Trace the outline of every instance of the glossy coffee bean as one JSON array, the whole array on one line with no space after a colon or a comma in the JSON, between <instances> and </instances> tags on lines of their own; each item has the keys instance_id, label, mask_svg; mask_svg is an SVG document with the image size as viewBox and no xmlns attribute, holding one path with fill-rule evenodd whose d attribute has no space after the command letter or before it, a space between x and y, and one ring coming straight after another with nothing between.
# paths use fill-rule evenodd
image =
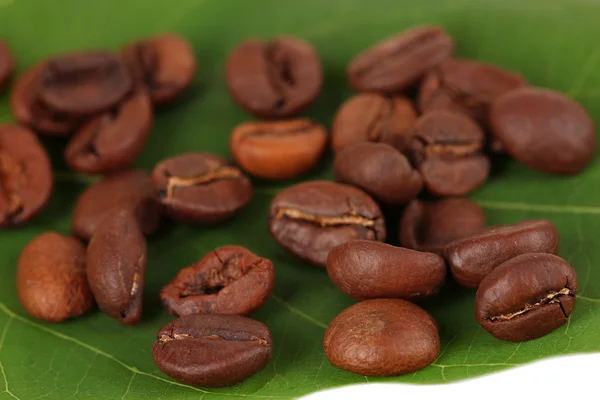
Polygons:
<instances>
[{"instance_id":1,"label":"glossy coffee bean","mask_svg":"<svg viewBox=\"0 0 600 400\"><path fill-rule=\"evenodd\" d=\"M349 145L360 142L379 142L388 144L403 152L408 149L413 128L417 118L417 113L411 101L403 96L385 96L375 93L361 93L349 99L341 105L334 118L332 129L332 149L337 152Z\"/></svg>"},{"instance_id":2,"label":"glossy coffee bean","mask_svg":"<svg viewBox=\"0 0 600 400\"><path fill-rule=\"evenodd\" d=\"M364 190L378 200L384 203L392 205L402 205L417 197L423 187L423 180L418 172L414 169L404 155L389 145L381 143L361 142L346 147L335 156L334 168L335 176L338 182L351 184Z\"/></svg>"},{"instance_id":3,"label":"glossy coffee bean","mask_svg":"<svg viewBox=\"0 0 600 400\"><path fill-rule=\"evenodd\" d=\"M401 246L420 251L441 254L445 246L454 241L478 234L485 228L486 219L483 210L472 200L465 198L448 198L436 201L427 201L415 200L408 204L403 213L400 223L400 231L399 238Z\"/></svg>"},{"instance_id":4,"label":"glossy coffee bean","mask_svg":"<svg viewBox=\"0 0 600 400\"><path fill-rule=\"evenodd\" d=\"M280 192L273 200L270 205L268 225L270 234L284 248L301 259L314 265L324 267L330 250L336 246L354 239L362 239L384 241L386 233L384 217L377 203L367 194L361 190L351 186L327 181L309 181L292 186Z\"/></svg>"},{"instance_id":5,"label":"glossy coffee bean","mask_svg":"<svg viewBox=\"0 0 600 400\"><path fill-rule=\"evenodd\" d=\"M566 323L575 306L578 281L576 271L564 260L552 254L532 253L518 256L500 265L482 281L476 294L475 315L477 320L485 330L498 339L515 342L534 339L546 335Z\"/></svg>"},{"instance_id":6,"label":"glossy coffee bean","mask_svg":"<svg viewBox=\"0 0 600 400\"><path fill-rule=\"evenodd\" d=\"M65 159L68 165L75 171L86 173L108 173L125 169L131 165L142 151L150 134L153 118L152 106L148 95L143 91L138 91L123 102L114 110L105 112L93 118L80 128L70 141L65 150Z\"/></svg>"},{"instance_id":7,"label":"glossy coffee bean","mask_svg":"<svg viewBox=\"0 0 600 400\"><path fill-rule=\"evenodd\" d=\"M248 112L261 117L287 117L292 116L303 110L314 101L320 92L323 78L320 58L315 49L308 43L301 39L289 36L280 36L268 41L257 39L251 39L242 43L232 51L227 60L225 71L227 86L231 95L235 101Z\"/></svg>"},{"instance_id":8,"label":"glossy coffee bean","mask_svg":"<svg viewBox=\"0 0 600 400\"><path fill-rule=\"evenodd\" d=\"M80 123L79 119L65 113L59 112L50 108L40 100L38 89L42 72L46 65L46 61L42 61L23 72L16 81L11 92L10 104L12 112L16 120L30 127L40 134L46 134L56 136L66 136L73 132Z\"/></svg>"},{"instance_id":9,"label":"glossy coffee bean","mask_svg":"<svg viewBox=\"0 0 600 400\"><path fill-rule=\"evenodd\" d=\"M499 265L512 258L522 254L533 253L557 253L559 248L559 235L557 229L550 221L544 220L521 221L514 225L501 225L487 229L478 234L453 242L447 245L443 252L443 256L448 262L455 279L461 285L476 289L484 278Z\"/></svg>"},{"instance_id":10,"label":"glossy coffee bean","mask_svg":"<svg viewBox=\"0 0 600 400\"><path fill-rule=\"evenodd\" d=\"M230 140L231 153L235 160L246 172L259 178L277 180L292 178L302 174L315 167L321 158L326 147L327 141L327 133L323 126L309 119L294 119L294 120L251 122L242 123L233 130Z\"/></svg>"},{"instance_id":11,"label":"glossy coffee bean","mask_svg":"<svg viewBox=\"0 0 600 400\"><path fill-rule=\"evenodd\" d=\"M336 247L330 251L327 262L327 272L333 283L345 293L356 300L361 300L377 298L401 298L412 301L421 300L436 294L444 283L446 275L446 265L444 260L438 255L431 253L424 253L379 242L364 240L354 240Z\"/></svg>"},{"instance_id":12,"label":"glossy coffee bean","mask_svg":"<svg viewBox=\"0 0 600 400\"><path fill-rule=\"evenodd\" d=\"M95 298L101 310L109 316L125 324L131 325L136 324L140 321L142 310L142 297L144 286L147 251L145 238L139 229L138 221L126 210L121 210L112 214L102 222L95 231L89 243L87 251L87 269L88 279Z\"/></svg>"},{"instance_id":13,"label":"glossy coffee bean","mask_svg":"<svg viewBox=\"0 0 600 400\"><path fill-rule=\"evenodd\" d=\"M596 131L592 120L584 108L563 94L548 89L532 88L522 88L507 93L495 101L490 110L490 121L493 134L504 146L509 154L518 161L540 171L556 174L576 174L590 164L593 159L596 148Z\"/></svg>"},{"instance_id":14,"label":"glossy coffee bean","mask_svg":"<svg viewBox=\"0 0 600 400\"><path fill-rule=\"evenodd\" d=\"M68 54L53 58L48 61L40 73L39 92L40 99L50 108L59 112L76 115L85 115L95 113L110 108L122 99L132 89L132 79L122 59L116 54L106 51L88 51Z\"/></svg>"},{"instance_id":15,"label":"glossy coffee bean","mask_svg":"<svg viewBox=\"0 0 600 400\"><path fill-rule=\"evenodd\" d=\"M168 323L157 332L157 342L153 343L152 353L155 364L166 374L176 380L189 385L212 387L230 386L245 380L265 367L271 359L273 345L269 329L263 323L241 316L233 316L192 314Z\"/></svg>"},{"instance_id":16,"label":"glossy coffee bean","mask_svg":"<svg viewBox=\"0 0 600 400\"><path fill-rule=\"evenodd\" d=\"M50 160L46 151L35 135L26 128L14 125L0 125L0 229L24 224L44 209L50 198L53 186L53 174Z\"/></svg>"},{"instance_id":17,"label":"glossy coffee bean","mask_svg":"<svg viewBox=\"0 0 600 400\"><path fill-rule=\"evenodd\" d=\"M252 198L253 192L250 180L239 170L222 157L208 153L187 153L164 160L156 165L152 173L152 182L157 198L164 208L165 212L172 218L186 222L203 223L217 223L232 217L248 204Z\"/></svg>"},{"instance_id":18,"label":"glossy coffee bean","mask_svg":"<svg viewBox=\"0 0 600 400\"><path fill-rule=\"evenodd\" d=\"M212 314L245 315L252 313L262 306L272 291L274 286L275 276L273 264L270 260L260 257L243 247L230 245L218 248L204 256L201 260L189 267L182 269L175 278L161 290L160 295L163 303L169 312L176 317L186 315L199 313Z\"/></svg>"},{"instance_id":19,"label":"glossy coffee bean","mask_svg":"<svg viewBox=\"0 0 600 400\"><path fill-rule=\"evenodd\" d=\"M6 42L0 39L0 90L2 90L6 87L14 72L15 66L15 61L11 51Z\"/></svg>"},{"instance_id":20,"label":"glossy coffee bean","mask_svg":"<svg viewBox=\"0 0 600 400\"><path fill-rule=\"evenodd\" d=\"M480 127L471 119L461 114L447 111L433 111L422 116L416 124L411 144L413 160L417 166L423 178L427 190L434 195L445 196L462 196L472 191L483 184L489 175L490 165L488 157L482 153L484 141L484 134Z\"/></svg>"},{"instance_id":21,"label":"glossy coffee bean","mask_svg":"<svg viewBox=\"0 0 600 400\"><path fill-rule=\"evenodd\" d=\"M85 246L75 238L65 236L52 232L47 232L36 237L26 245L21 254L17 268L17 291L19 299L25 311L35 318L51 322L60 322L67 319L80 316L91 311L94 306L94 299L87 280Z\"/></svg>"},{"instance_id":22,"label":"glossy coffee bean","mask_svg":"<svg viewBox=\"0 0 600 400\"><path fill-rule=\"evenodd\" d=\"M374 91L390 93L401 91L407 89L417 82L431 69L452 56L455 45L454 40L439 26L421 26L406 30L398 35L390 37L378 43L359 54L348 66L347 75L351 85L356 91Z\"/></svg>"},{"instance_id":23,"label":"glossy coffee bean","mask_svg":"<svg viewBox=\"0 0 600 400\"><path fill-rule=\"evenodd\" d=\"M139 170L121 172L107 177L91 186L81 194L74 209L72 221L72 230L73 234L87 241L102 222L109 216L121 210L125 210L136 217L139 223L142 233L149 235L158 229L160 222L159 206L155 200L150 178L146 172Z\"/></svg>"},{"instance_id":24,"label":"glossy coffee bean","mask_svg":"<svg viewBox=\"0 0 600 400\"><path fill-rule=\"evenodd\" d=\"M325 355L334 366L357 374L371 376L392 376L410 373L428 366L437 358L440 348L440 341L437 325L431 315L421 308L407 301L399 299L373 299L360 302L346 309L333 320L325 333L324 344Z\"/></svg>"},{"instance_id":25,"label":"glossy coffee bean","mask_svg":"<svg viewBox=\"0 0 600 400\"><path fill-rule=\"evenodd\" d=\"M193 49L187 39L172 33L167 33L131 43L124 47L122 54L135 80L147 90L153 103L158 105L170 102L180 96L191 84L196 73L197 65Z\"/></svg>"}]
</instances>

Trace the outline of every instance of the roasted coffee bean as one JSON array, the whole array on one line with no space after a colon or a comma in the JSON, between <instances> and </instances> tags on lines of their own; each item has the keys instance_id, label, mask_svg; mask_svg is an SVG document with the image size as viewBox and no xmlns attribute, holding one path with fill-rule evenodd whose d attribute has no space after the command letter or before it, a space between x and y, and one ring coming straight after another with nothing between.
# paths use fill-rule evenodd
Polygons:
<instances>
[{"instance_id":1,"label":"roasted coffee bean","mask_svg":"<svg viewBox=\"0 0 600 400\"><path fill-rule=\"evenodd\" d=\"M325 334L324 343L325 355L332 364L342 369L362 375L373 376L392 376L410 373L428 366L437 358L440 348L440 341L437 325L431 315L421 308L407 301L399 299L371 299L356 304L345 310L332 321Z\"/></svg>"},{"instance_id":2,"label":"roasted coffee bean","mask_svg":"<svg viewBox=\"0 0 600 400\"><path fill-rule=\"evenodd\" d=\"M76 115L86 115L98 112L111 107L121 100L132 89L132 79L122 59L116 54L106 51L90 51L73 53L50 59L42 68L39 84L39 95L41 100L52 109L64 113Z\"/></svg>"},{"instance_id":3,"label":"roasted coffee bean","mask_svg":"<svg viewBox=\"0 0 600 400\"><path fill-rule=\"evenodd\" d=\"M564 260L552 254L533 253L517 256L502 264L485 277L477 291L474 315L483 328L498 339L515 342L534 339L546 335L566 323L575 306L578 281L576 271Z\"/></svg>"},{"instance_id":4,"label":"roasted coffee bean","mask_svg":"<svg viewBox=\"0 0 600 400\"><path fill-rule=\"evenodd\" d=\"M216 223L232 217L248 204L252 198L253 192L250 180L237 168L231 165L222 157L207 153L187 153L167 159L157 164L152 173L152 181L155 192L166 213L172 218L186 222L205 223Z\"/></svg>"},{"instance_id":5,"label":"roasted coffee bean","mask_svg":"<svg viewBox=\"0 0 600 400\"><path fill-rule=\"evenodd\" d=\"M483 210L472 200L465 198L449 198L436 201L427 201L413 200L404 210L400 223L400 231L399 238L401 246L416 250L441 254L445 246L454 241L480 233L485 227L486 219Z\"/></svg>"},{"instance_id":6,"label":"roasted coffee bean","mask_svg":"<svg viewBox=\"0 0 600 400\"><path fill-rule=\"evenodd\" d=\"M449 264L455 280L460 284L468 287L477 288L486 275L499 265L508 260L521 254L534 253L557 253L559 248L559 235L557 229L550 221L544 220L521 221L514 225L502 225L489 228L478 234L448 244L442 254Z\"/></svg>"},{"instance_id":7,"label":"roasted coffee bean","mask_svg":"<svg viewBox=\"0 0 600 400\"><path fill-rule=\"evenodd\" d=\"M327 181L309 181L292 186L279 193L273 200L270 206L268 226L272 236L281 246L296 256L314 265L324 267L330 250L336 246L354 239L362 239L384 241L386 233L384 217L378 205L371 197L361 190L351 186Z\"/></svg>"},{"instance_id":8,"label":"roasted coffee bean","mask_svg":"<svg viewBox=\"0 0 600 400\"><path fill-rule=\"evenodd\" d=\"M248 173L260 178L277 180L295 177L304 173L316 166L322 156L327 144L327 133L323 126L309 119L293 119L295 120L265 122L248 122L238 125L232 132L230 142L231 153L238 164Z\"/></svg>"},{"instance_id":9,"label":"roasted coffee bean","mask_svg":"<svg viewBox=\"0 0 600 400\"><path fill-rule=\"evenodd\" d=\"M333 283L345 293L356 300L362 300L376 298L401 298L413 301L421 300L436 294L444 283L446 275L446 264L440 256L432 253L424 253L379 242L364 240L354 240L336 247L330 251L327 262L327 272Z\"/></svg>"},{"instance_id":10,"label":"roasted coffee bean","mask_svg":"<svg viewBox=\"0 0 600 400\"><path fill-rule=\"evenodd\" d=\"M142 151L151 131L153 116L152 106L148 95L143 91L138 91L118 106L115 110L105 112L93 118L80 128L70 141L65 151L65 159L68 165L76 171L86 173L108 173L124 169L130 166Z\"/></svg>"},{"instance_id":11,"label":"roasted coffee bean","mask_svg":"<svg viewBox=\"0 0 600 400\"><path fill-rule=\"evenodd\" d=\"M411 145L413 159L423 178L427 190L434 195L445 196L462 196L472 191L484 183L490 172L490 163L488 157L481 153L484 142L484 134L480 127L471 119L461 114L447 111L433 111L422 116L416 124Z\"/></svg>"},{"instance_id":12,"label":"roasted coffee bean","mask_svg":"<svg viewBox=\"0 0 600 400\"><path fill-rule=\"evenodd\" d=\"M532 88L522 88L507 93L499 98L493 104L490 111L490 121L493 134L504 146L509 154L518 161L540 171L556 174L576 174L590 164L593 159L596 148L596 133L593 121L584 108L563 94L548 89Z\"/></svg>"},{"instance_id":13,"label":"roasted coffee bean","mask_svg":"<svg viewBox=\"0 0 600 400\"><path fill-rule=\"evenodd\" d=\"M57 136L65 136L73 132L81 121L65 113L61 113L51 109L38 98L38 89L42 70L45 68L46 60L31 67L21 74L17 80L12 90L11 95L10 104L13 115L18 121L29 126L39 133Z\"/></svg>"},{"instance_id":14,"label":"roasted coffee bean","mask_svg":"<svg viewBox=\"0 0 600 400\"><path fill-rule=\"evenodd\" d=\"M347 75L351 85L356 91L376 91L390 93L401 91L407 89L417 82L431 69L452 56L455 45L454 40L439 26L421 26L406 30L398 35L390 37L378 43L359 54L348 66Z\"/></svg>"},{"instance_id":15,"label":"roasted coffee bean","mask_svg":"<svg viewBox=\"0 0 600 400\"><path fill-rule=\"evenodd\" d=\"M6 87L14 72L15 67L15 63L14 58L6 42L0 39L0 90L2 90Z\"/></svg>"},{"instance_id":16,"label":"roasted coffee bean","mask_svg":"<svg viewBox=\"0 0 600 400\"><path fill-rule=\"evenodd\" d=\"M269 329L263 323L241 316L232 316L192 314L170 322L157 332L157 341L153 345L152 354L156 365L167 375L184 384L208 387L220 387L233 385L250 377L265 367L271 359L273 345Z\"/></svg>"},{"instance_id":17,"label":"roasted coffee bean","mask_svg":"<svg viewBox=\"0 0 600 400\"><path fill-rule=\"evenodd\" d=\"M408 149L413 128L417 118L417 113L411 101L403 96L394 96L388 97L375 93L363 93L350 98L340 107L335 116L332 128L332 149L337 152L349 145L359 142L379 142L388 144L403 152Z\"/></svg>"},{"instance_id":18,"label":"roasted coffee bean","mask_svg":"<svg viewBox=\"0 0 600 400\"><path fill-rule=\"evenodd\" d=\"M260 257L243 247L239 246L223 246L209 253L196 263L189 267L182 269L174 279L160 291L160 296L163 303L169 312L176 317L186 315L199 313L237 315L246 315L258 310L267 299L273 289L275 276L273 264L270 260Z\"/></svg>"},{"instance_id":19,"label":"roasted coffee bean","mask_svg":"<svg viewBox=\"0 0 600 400\"><path fill-rule=\"evenodd\" d=\"M406 157L397 150L387 144L363 142L348 146L338 153L335 159L334 166L335 177L338 182L351 184L360 188L384 203L392 205L402 205L417 197L423 187L423 180L418 172L413 169Z\"/></svg>"},{"instance_id":20,"label":"roasted coffee bean","mask_svg":"<svg viewBox=\"0 0 600 400\"><path fill-rule=\"evenodd\" d=\"M144 286L146 262L146 241L139 228L138 220L126 210L121 210L112 214L103 221L95 231L90 241L87 251L87 271L89 283L95 298L101 310L109 316L125 324L131 325L136 324L140 321L142 310L142 297Z\"/></svg>"},{"instance_id":21,"label":"roasted coffee bean","mask_svg":"<svg viewBox=\"0 0 600 400\"><path fill-rule=\"evenodd\" d=\"M19 299L24 309L35 318L51 322L59 322L66 319L80 316L91 311L94 306L94 299L88 283L86 272L86 259L85 246L75 238L65 236L52 232L47 232L38 236L26 245L20 256L17 269L17 291Z\"/></svg>"},{"instance_id":22,"label":"roasted coffee bean","mask_svg":"<svg viewBox=\"0 0 600 400\"><path fill-rule=\"evenodd\" d=\"M85 240L89 240L96 229L107 217L120 210L126 210L138 219L140 228L145 235L149 235L158 229L160 222L159 204L155 201L150 178L146 172L139 170L127 171L112 175L96 183L83 192L76 204L72 220L72 228L73 234Z\"/></svg>"},{"instance_id":23,"label":"roasted coffee bean","mask_svg":"<svg viewBox=\"0 0 600 400\"><path fill-rule=\"evenodd\" d=\"M0 228L15 226L23 224L39 213L46 205L50 198L53 186L53 173L49 157L42 145L34 134L26 128L13 125L0 125Z\"/></svg>"},{"instance_id":24,"label":"roasted coffee bean","mask_svg":"<svg viewBox=\"0 0 600 400\"><path fill-rule=\"evenodd\" d=\"M244 42L234 49L229 56L226 63L226 81L230 94L237 103L248 112L261 117L289 117L303 110L316 99L320 91L323 78L320 58L315 49L308 43L301 39L288 36L279 36L270 41L265 41L258 39L251 39Z\"/></svg>"},{"instance_id":25,"label":"roasted coffee bean","mask_svg":"<svg viewBox=\"0 0 600 400\"><path fill-rule=\"evenodd\" d=\"M135 80L146 88L153 103L158 105L170 102L178 97L191 85L197 69L197 64L192 47L186 39L173 33L169 33L128 44L122 51L123 56Z\"/></svg>"}]
</instances>

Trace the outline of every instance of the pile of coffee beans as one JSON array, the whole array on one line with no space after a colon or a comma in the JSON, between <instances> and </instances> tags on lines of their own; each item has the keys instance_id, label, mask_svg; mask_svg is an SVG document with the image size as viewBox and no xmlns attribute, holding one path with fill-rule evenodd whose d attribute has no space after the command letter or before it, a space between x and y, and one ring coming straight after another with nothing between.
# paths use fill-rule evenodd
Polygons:
<instances>
[{"instance_id":1,"label":"pile of coffee beans","mask_svg":"<svg viewBox=\"0 0 600 400\"><path fill-rule=\"evenodd\" d=\"M70 137L64 153L67 164L76 172L107 175L81 193L73 211L72 237L50 232L35 237L22 251L17 272L18 296L25 310L35 318L56 323L92 311L95 304L109 316L124 324L137 324L142 317L147 248L146 237L159 229L163 218L204 225L219 223L239 213L254 197L251 176L272 181L297 177L313 169L325 155L329 142L334 153L335 181L305 181L281 191L270 203L267 228L276 242L299 259L325 269L334 285L358 302L333 319L324 336L324 353L333 365L362 375L389 376L413 372L432 363L439 355L440 341L437 324L429 313L414 303L438 294L450 274L458 284L475 289L475 318L486 331L501 340L520 341L538 338L565 324L575 306L577 275L570 265L558 256L559 233L550 221L523 221L513 225L487 226L482 208L464 196L484 184L490 173L490 153L506 154L533 168L555 174L575 174L587 166L595 154L595 127L583 108L562 94L530 86L522 76L478 61L453 59L455 40L439 26L421 26L389 38L360 53L347 67L348 82L359 93L342 104L333 119L330 139L324 125L298 115L318 97L323 81L322 63L316 50L302 39L288 36L247 40L232 50L225 64L225 78L230 95L240 107L263 120L243 122L231 131L230 152L239 167L218 155L202 152L181 154L159 162L151 172L129 169L144 147L151 131L154 108L178 98L191 85L197 69L193 50L184 38L169 33L127 44L120 52L92 51L67 54L39 62L19 76L11 94L11 108L20 125L0 125L0 228L25 224L43 209L52 194L53 176L48 155L35 134ZM215 249L193 264L182 269L159 293L166 310L177 319L160 329L152 350L154 361L165 374L187 384L211 387L234 385L267 366L274 347L268 327L247 317L266 302L275 284L274 263L243 247L230 245ZM0 87L7 85L15 63L6 45L0 41ZM396 240L387 245L386 213L403 208Z\"/></svg>"}]
</instances>

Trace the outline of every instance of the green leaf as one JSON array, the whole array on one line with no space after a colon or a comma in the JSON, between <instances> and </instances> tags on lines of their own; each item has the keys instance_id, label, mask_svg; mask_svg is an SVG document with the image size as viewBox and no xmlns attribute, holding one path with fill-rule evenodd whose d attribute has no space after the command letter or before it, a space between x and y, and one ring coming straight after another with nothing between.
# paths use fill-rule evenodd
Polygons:
<instances>
[{"instance_id":1,"label":"green leaf","mask_svg":"<svg viewBox=\"0 0 600 400\"><path fill-rule=\"evenodd\" d=\"M0 399L207 399L219 397L290 398L333 386L372 381L424 383L440 383L473 377L550 356L600 351L600 248L595 241L600 219L599 161L577 177L564 178L540 174L511 161L499 161L490 182L472 196L484 206L491 224L510 223L529 218L549 218L561 231L561 255L574 265L580 277L578 304L568 325L539 340L517 344L498 341L481 329L473 318L474 293L449 282L439 297L424 304L439 323L443 350L434 365L410 375L383 379L367 378L333 368L323 354L321 342L327 324L352 302L330 283L325 272L294 259L275 244L265 227L268 204L275 193L287 184L256 183L256 196L250 207L230 222L210 228L171 223L150 240L144 318L139 326L125 327L98 312L76 320L54 325L32 320L19 305L15 289L15 268L21 248L34 236L49 229L68 234L72 205L89 180L66 171L59 152L64 142L46 139L58 173L55 193L49 207L28 226L0 233ZM338 105L352 93L345 80L344 66L356 53L381 38L420 23L441 23L458 39L458 55L494 63L523 74L534 84L562 90L584 104L600 126L600 27L598 23L599 0L330 0L283 1L279 0L173 0L82 1L0 0L0 35L12 45L21 70L44 57L61 52L96 47L117 48L127 41L167 29L181 33L195 45L200 68L194 86L180 103L158 111L152 138L136 165L148 169L165 157L192 150L228 154L228 135L233 126L249 117L231 102L223 81L223 64L229 49L248 36L268 37L281 33L295 34L312 42L321 53L325 70L325 86L322 95L307 114L328 125ZM157 293L181 268L193 263L210 250L225 244L240 244L275 262L277 275L275 294L254 317L266 323L273 332L275 347L273 361L259 374L232 388L206 390L176 383L159 371L152 361L151 348L157 329L172 318L161 308ZM302 179L331 178L331 156L313 173ZM0 120L11 120L6 94L0 98Z\"/></svg>"}]
</instances>

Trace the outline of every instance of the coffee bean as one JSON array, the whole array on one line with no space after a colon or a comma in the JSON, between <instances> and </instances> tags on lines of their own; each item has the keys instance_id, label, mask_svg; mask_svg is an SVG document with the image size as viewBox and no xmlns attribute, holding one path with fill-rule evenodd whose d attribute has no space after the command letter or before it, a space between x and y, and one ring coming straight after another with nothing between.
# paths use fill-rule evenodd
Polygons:
<instances>
[{"instance_id":1,"label":"coffee bean","mask_svg":"<svg viewBox=\"0 0 600 400\"><path fill-rule=\"evenodd\" d=\"M231 165L222 157L207 153L187 153L164 160L156 165L152 173L152 181L155 193L168 215L172 218L186 222L205 223L216 223L228 219L237 213L251 201L253 194L251 182L239 169Z\"/></svg>"},{"instance_id":2,"label":"coffee bean","mask_svg":"<svg viewBox=\"0 0 600 400\"><path fill-rule=\"evenodd\" d=\"M20 225L28 221L43 210L49 201L53 186L53 174L50 160L47 153L35 135L26 128L14 125L0 125L0 228L10 227Z\"/></svg>"},{"instance_id":3,"label":"coffee bean","mask_svg":"<svg viewBox=\"0 0 600 400\"><path fill-rule=\"evenodd\" d=\"M483 210L472 200L465 198L449 198L436 201L427 201L413 200L404 210L400 223L400 231L399 238L401 246L416 250L441 254L445 246L454 241L480 233L485 227L486 219Z\"/></svg>"},{"instance_id":4,"label":"coffee bean","mask_svg":"<svg viewBox=\"0 0 600 400\"><path fill-rule=\"evenodd\" d=\"M475 314L477 320L485 330L498 339L515 342L534 339L546 335L566 323L575 306L578 281L576 271L564 260L552 254L532 253L518 256L500 265L482 280L476 295Z\"/></svg>"},{"instance_id":5,"label":"coffee bean","mask_svg":"<svg viewBox=\"0 0 600 400\"><path fill-rule=\"evenodd\" d=\"M484 183L490 173L490 160L481 152L484 142L484 134L480 127L471 119L461 114L447 111L433 111L422 116L416 124L411 145L413 159L423 178L427 190L434 195L445 196L462 196L472 191Z\"/></svg>"},{"instance_id":6,"label":"coffee bean","mask_svg":"<svg viewBox=\"0 0 600 400\"><path fill-rule=\"evenodd\" d=\"M361 190L351 186L327 181L309 181L292 186L280 192L273 200L270 206L268 225L271 235L282 247L301 259L314 265L324 267L330 250L338 245L354 239L362 239L384 241L386 233L384 218L378 205L371 197Z\"/></svg>"},{"instance_id":7,"label":"coffee bean","mask_svg":"<svg viewBox=\"0 0 600 400\"><path fill-rule=\"evenodd\" d=\"M73 132L80 123L78 119L70 115L53 110L40 100L38 94L38 89L41 76L41 72L45 69L46 61L42 61L28 69L19 76L15 83L11 93L10 104L13 115L20 122L29 126L33 129L42 134L46 134L56 136L66 136Z\"/></svg>"},{"instance_id":8,"label":"coffee bean","mask_svg":"<svg viewBox=\"0 0 600 400\"><path fill-rule=\"evenodd\" d=\"M425 253L368 240L353 240L336 247L330 251L327 262L327 272L333 283L345 293L356 300L361 300L377 298L401 298L413 301L424 299L438 293L445 280L446 274L446 264L440 256L432 253Z\"/></svg>"},{"instance_id":9,"label":"coffee bean","mask_svg":"<svg viewBox=\"0 0 600 400\"><path fill-rule=\"evenodd\" d=\"M309 119L296 119L284 121L245 122L239 125L232 132L230 142L231 153L238 164L248 173L261 178L277 180L295 177L304 173L316 166L322 156L327 144L327 133L323 126Z\"/></svg>"},{"instance_id":10,"label":"coffee bean","mask_svg":"<svg viewBox=\"0 0 600 400\"><path fill-rule=\"evenodd\" d=\"M390 37L378 43L359 54L348 66L347 75L351 85L356 91L376 91L390 93L401 91L407 89L421 79L426 72L452 56L455 47L454 40L439 26L421 26L406 30L398 35Z\"/></svg>"},{"instance_id":11,"label":"coffee bean","mask_svg":"<svg viewBox=\"0 0 600 400\"><path fill-rule=\"evenodd\" d=\"M339 368L358 374L370 376L392 376L410 373L428 366L437 358L440 348L440 340L436 322L425 310L407 301L399 299L373 299L360 302L346 309L333 320L326 331L324 341L324 351L329 361Z\"/></svg>"},{"instance_id":12,"label":"coffee bean","mask_svg":"<svg viewBox=\"0 0 600 400\"><path fill-rule=\"evenodd\" d=\"M414 170L405 156L391 146L381 143L362 142L348 146L338 153L335 159L334 166L335 177L338 182L351 184L360 188L384 203L392 205L402 205L417 197L423 187L423 180L418 172Z\"/></svg>"},{"instance_id":13,"label":"coffee bean","mask_svg":"<svg viewBox=\"0 0 600 400\"><path fill-rule=\"evenodd\" d=\"M417 113L411 101L405 97L399 96L388 97L375 93L362 93L351 98L341 105L335 116L332 128L332 149L337 152L349 145L359 142L379 142L388 144L403 152L408 149L413 128L417 118Z\"/></svg>"},{"instance_id":14,"label":"coffee bean","mask_svg":"<svg viewBox=\"0 0 600 400\"><path fill-rule=\"evenodd\" d=\"M223 246L209 253L196 263L180 271L174 280L164 287L160 292L160 296L169 313L177 317L197 313L239 315L246 315L258 310L267 299L273 289L275 276L273 264L270 260L260 257L243 247L239 246Z\"/></svg>"},{"instance_id":15,"label":"coffee bean","mask_svg":"<svg viewBox=\"0 0 600 400\"><path fill-rule=\"evenodd\" d=\"M320 91L323 78L320 58L315 49L308 43L301 39L288 36L280 36L268 41L253 39L247 40L233 50L226 61L226 81L230 94L237 103L248 112L261 117L287 117L292 116L303 110L315 100Z\"/></svg>"},{"instance_id":16,"label":"coffee bean","mask_svg":"<svg viewBox=\"0 0 600 400\"><path fill-rule=\"evenodd\" d=\"M157 332L157 342L153 343L152 353L154 361L163 372L174 379L189 385L212 387L230 386L245 380L265 367L271 359L273 345L269 329L263 323L241 316L232 316L191 314L170 322Z\"/></svg>"},{"instance_id":17,"label":"coffee bean","mask_svg":"<svg viewBox=\"0 0 600 400\"><path fill-rule=\"evenodd\" d=\"M83 192L76 203L72 220L72 228L73 234L85 240L89 240L96 229L107 217L121 210L126 210L137 218L140 228L145 235L149 235L158 229L160 222L159 204L155 200L150 178L146 172L139 170L121 172L110 176L96 183Z\"/></svg>"},{"instance_id":18,"label":"coffee bean","mask_svg":"<svg viewBox=\"0 0 600 400\"><path fill-rule=\"evenodd\" d=\"M559 235L557 229L550 221L542 220L521 221L514 225L501 225L487 229L480 233L451 243L444 248L443 255L449 265L456 281L463 286L477 288L486 275L499 265L508 260L521 254L534 253L557 253L559 246Z\"/></svg>"},{"instance_id":19,"label":"coffee bean","mask_svg":"<svg viewBox=\"0 0 600 400\"><path fill-rule=\"evenodd\" d=\"M153 116L152 106L148 95L143 91L137 91L114 110L105 112L93 118L80 128L70 141L65 150L65 159L68 165L76 171L86 173L107 173L125 169L131 165L142 151L151 131Z\"/></svg>"},{"instance_id":20,"label":"coffee bean","mask_svg":"<svg viewBox=\"0 0 600 400\"><path fill-rule=\"evenodd\" d=\"M15 67L15 63L14 58L10 49L5 41L0 40L0 91L6 87L14 72Z\"/></svg>"},{"instance_id":21,"label":"coffee bean","mask_svg":"<svg viewBox=\"0 0 600 400\"><path fill-rule=\"evenodd\" d=\"M87 271L89 283L95 298L101 310L109 316L125 324L131 325L136 324L140 321L142 310L142 295L144 287L146 260L146 241L139 229L138 221L127 210L119 210L106 218L95 231L90 241L87 251Z\"/></svg>"},{"instance_id":22,"label":"coffee bean","mask_svg":"<svg viewBox=\"0 0 600 400\"><path fill-rule=\"evenodd\" d=\"M59 112L76 115L85 115L95 113L111 107L121 100L132 89L132 79L124 63L118 55L107 51L91 51L67 54L49 60L40 73L39 92L40 99L51 108Z\"/></svg>"},{"instance_id":23,"label":"coffee bean","mask_svg":"<svg viewBox=\"0 0 600 400\"><path fill-rule=\"evenodd\" d=\"M123 57L128 65L135 80L146 88L153 103L158 105L170 102L178 97L191 85L197 69L197 64L192 47L186 39L173 33L167 33L131 43L125 46L122 52Z\"/></svg>"},{"instance_id":24,"label":"coffee bean","mask_svg":"<svg viewBox=\"0 0 600 400\"><path fill-rule=\"evenodd\" d=\"M507 152L518 161L540 171L557 174L576 174L588 166L593 159L596 147L596 136L594 124L587 112L578 104L564 95L548 89L530 88L522 88L507 93L499 98L493 104L490 111L491 130L504 146Z\"/></svg>"},{"instance_id":25,"label":"coffee bean","mask_svg":"<svg viewBox=\"0 0 600 400\"><path fill-rule=\"evenodd\" d=\"M94 299L87 280L86 269L86 255L84 245L76 239L51 232L46 232L36 237L24 247L19 260L17 270L17 291L19 299L25 311L35 318L51 322L60 322L66 319L80 316L89 312L94 308Z\"/></svg>"}]
</instances>

